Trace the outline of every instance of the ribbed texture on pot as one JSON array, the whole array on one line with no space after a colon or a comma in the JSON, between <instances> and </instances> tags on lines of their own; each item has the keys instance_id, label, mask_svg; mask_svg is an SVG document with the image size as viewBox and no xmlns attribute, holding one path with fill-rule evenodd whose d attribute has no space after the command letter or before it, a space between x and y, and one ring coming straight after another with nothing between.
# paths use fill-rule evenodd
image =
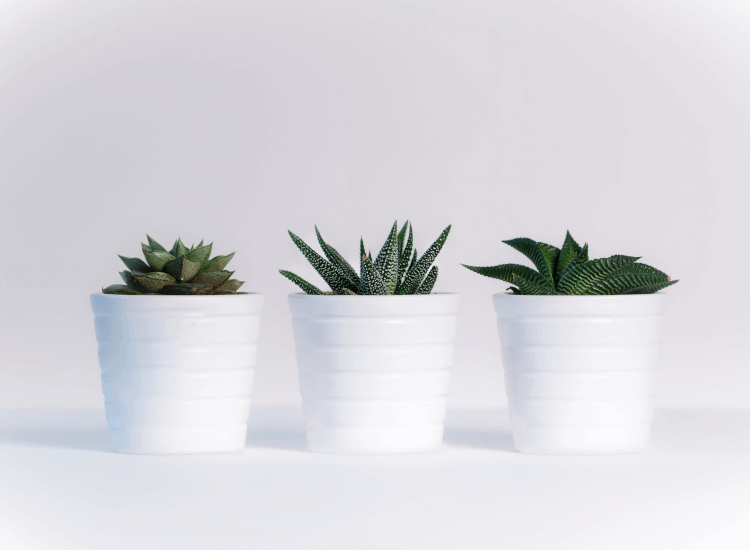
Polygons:
<instances>
[{"instance_id":1,"label":"ribbed texture on pot","mask_svg":"<svg viewBox=\"0 0 750 550\"><path fill-rule=\"evenodd\" d=\"M292 315L301 393L309 447L316 452L349 454L402 453L431 451L439 447L442 441L450 367L452 360L459 297L455 294L439 294L416 296L313 296L294 294L289 297Z\"/></svg>"},{"instance_id":2,"label":"ribbed texture on pot","mask_svg":"<svg viewBox=\"0 0 750 550\"><path fill-rule=\"evenodd\" d=\"M600 296L519 296L499 293L493 296L498 322L507 395L516 448L523 452L547 454L609 454L641 451L647 444L651 427L663 314L666 307L666 295L658 293L651 295Z\"/></svg>"},{"instance_id":3,"label":"ribbed texture on pot","mask_svg":"<svg viewBox=\"0 0 750 550\"><path fill-rule=\"evenodd\" d=\"M245 443L256 354L262 296L257 294L210 296L126 296L95 294L90 297L94 313L103 391L111 446L116 451L135 453L166 454L228 452L242 449Z\"/></svg>"}]
</instances>

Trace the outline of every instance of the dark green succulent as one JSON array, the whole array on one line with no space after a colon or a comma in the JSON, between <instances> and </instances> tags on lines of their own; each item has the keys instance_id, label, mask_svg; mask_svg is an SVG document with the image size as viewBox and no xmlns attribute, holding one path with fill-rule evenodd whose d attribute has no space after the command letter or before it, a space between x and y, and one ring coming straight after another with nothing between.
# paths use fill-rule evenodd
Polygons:
<instances>
[{"instance_id":1,"label":"dark green succulent","mask_svg":"<svg viewBox=\"0 0 750 550\"><path fill-rule=\"evenodd\" d=\"M370 295L397 295L430 294L438 276L438 266L430 267L443 246L451 227L447 227L420 258L413 246L413 232L411 224L407 221L399 232L397 222L393 226L385 243L374 261L370 252L366 254L364 243L360 239L360 274L331 246L324 241L316 226L317 239L326 257L322 257L297 236L289 231L291 238L303 254L331 288L331 292L326 292L289 271L280 270L280 273L296 284L307 294Z\"/></svg>"},{"instance_id":2,"label":"dark green succulent","mask_svg":"<svg viewBox=\"0 0 750 550\"><path fill-rule=\"evenodd\" d=\"M164 247L147 235L148 245L142 244L142 250L147 262L142 259L119 256L129 269L120 273L125 284L115 284L101 290L106 294L122 294L129 295L152 294L181 295L236 294L244 282L230 278L234 272L224 269L235 253L224 256L217 256L210 259L212 244L204 245L202 240L197 246L186 247L179 237L171 250L167 251Z\"/></svg>"},{"instance_id":3,"label":"dark green succulent","mask_svg":"<svg viewBox=\"0 0 750 550\"><path fill-rule=\"evenodd\" d=\"M507 289L515 294L532 295L605 295L628 294L651 294L678 282L659 270L645 264L638 263L639 257L616 255L606 258L590 260L588 256L588 244L580 247L568 231L562 249L526 238L520 238L503 241L529 258L536 267L536 271L526 266L515 264L506 264L488 267L463 266L482 275L502 280L515 285Z\"/></svg>"}]
</instances>

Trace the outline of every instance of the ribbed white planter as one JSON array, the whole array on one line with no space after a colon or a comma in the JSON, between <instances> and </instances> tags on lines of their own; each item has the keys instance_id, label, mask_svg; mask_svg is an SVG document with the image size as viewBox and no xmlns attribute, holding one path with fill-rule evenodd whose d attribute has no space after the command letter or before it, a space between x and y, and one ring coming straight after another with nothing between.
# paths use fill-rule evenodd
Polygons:
<instances>
[{"instance_id":1,"label":"ribbed white planter","mask_svg":"<svg viewBox=\"0 0 750 550\"><path fill-rule=\"evenodd\" d=\"M291 294L289 300L292 315L301 393L309 448L316 452L347 454L408 453L436 450L442 442L450 368L452 360L459 296L455 294L439 294L408 296L319 296Z\"/></svg>"},{"instance_id":2,"label":"ribbed white planter","mask_svg":"<svg viewBox=\"0 0 750 550\"><path fill-rule=\"evenodd\" d=\"M152 454L214 453L241 450L245 445L261 306L264 298L258 294L206 296L132 296L93 294L90 298L94 315L111 449L122 452Z\"/></svg>"},{"instance_id":3,"label":"ribbed white planter","mask_svg":"<svg viewBox=\"0 0 750 550\"><path fill-rule=\"evenodd\" d=\"M666 307L666 294L659 293L650 295L596 296L522 296L507 294L494 294L493 299L497 316L506 386L515 447L522 452L545 454L610 454L638 452L645 448L650 434L663 315Z\"/></svg>"}]
</instances>

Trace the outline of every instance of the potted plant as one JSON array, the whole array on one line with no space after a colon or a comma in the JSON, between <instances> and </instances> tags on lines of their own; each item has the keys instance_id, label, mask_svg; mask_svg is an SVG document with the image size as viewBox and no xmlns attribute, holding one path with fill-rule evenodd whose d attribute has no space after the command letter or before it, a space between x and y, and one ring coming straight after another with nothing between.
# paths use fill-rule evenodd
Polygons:
<instances>
[{"instance_id":1,"label":"potted plant","mask_svg":"<svg viewBox=\"0 0 750 550\"><path fill-rule=\"evenodd\" d=\"M227 452L243 449L245 443L262 295L237 292L243 282L231 278L233 273L225 268L235 253L211 258L212 244L187 248L179 238L169 251L147 235L149 244L141 247L146 260L120 256L128 269L120 273L125 284L108 286L90 297L94 315L110 444L113 450L130 453L167 454Z\"/></svg>"},{"instance_id":2,"label":"potted plant","mask_svg":"<svg viewBox=\"0 0 750 550\"><path fill-rule=\"evenodd\" d=\"M588 258L588 245L580 247L568 231L562 249L526 238L503 241L528 257L537 269L515 264L486 267L465 266L472 271L511 283L510 292L495 294L493 300L497 315L507 393L515 447L522 452L546 454L608 454L638 452L647 445L652 419L659 345L667 296L659 291L677 282L659 270L638 262L639 258L619 255L593 260Z\"/></svg>"},{"instance_id":3,"label":"potted plant","mask_svg":"<svg viewBox=\"0 0 750 550\"><path fill-rule=\"evenodd\" d=\"M407 222L400 230L395 223L375 260L360 241L360 274L332 246L325 242L316 227L318 241L325 257L318 254L298 237L289 231L292 240L330 287L328 293L288 271L280 271L305 292L289 295L299 374L299 380L309 448L317 452L350 454L401 453L432 451L442 443L449 374L452 357L459 297L451 293L431 293L439 273L436 266L429 269L449 235L450 225L420 258L414 248L412 226Z\"/></svg>"}]
</instances>

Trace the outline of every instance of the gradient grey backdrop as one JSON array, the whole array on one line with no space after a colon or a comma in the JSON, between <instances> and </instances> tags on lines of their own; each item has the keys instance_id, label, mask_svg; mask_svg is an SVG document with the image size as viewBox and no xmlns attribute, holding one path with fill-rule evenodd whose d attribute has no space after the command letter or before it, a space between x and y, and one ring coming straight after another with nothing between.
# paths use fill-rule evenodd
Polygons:
<instances>
[{"instance_id":1,"label":"gradient grey backdrop","mask_svg":"<svg viewBox=\"0 0 750 550\"><path fill-rule=\"evenodd\" d=\"M559 246L567 228L598 257L617 253L638 255L682 281L670 290L657 403L662 406L750 407L750 310L747 214L750 167L750 7L747 2L711 1L373 2L21 1L0 0L0 236L0 407L99 407L102 403L89 293L119 281L120 255L137 255L146 231L167 246L179 234L186 241L214 240L216 253L238 252L232 265L249 290L266 294L254 395L254 406L287 406L299 403L287 294L295 288L276 272L283 267L318 280L285 233L287 229L314 241L313 223L346 255L356 258L359 235L373 248L379 247L394 219L412 219L421 251L451 222L454 228L437 262L442 272L436 290L462 293L450 406L469 409L506 406L491 294L508 286L465 271L458 262L488 265L521 259L500 240L524 235Z\"/></svg>"}]
</instances>

